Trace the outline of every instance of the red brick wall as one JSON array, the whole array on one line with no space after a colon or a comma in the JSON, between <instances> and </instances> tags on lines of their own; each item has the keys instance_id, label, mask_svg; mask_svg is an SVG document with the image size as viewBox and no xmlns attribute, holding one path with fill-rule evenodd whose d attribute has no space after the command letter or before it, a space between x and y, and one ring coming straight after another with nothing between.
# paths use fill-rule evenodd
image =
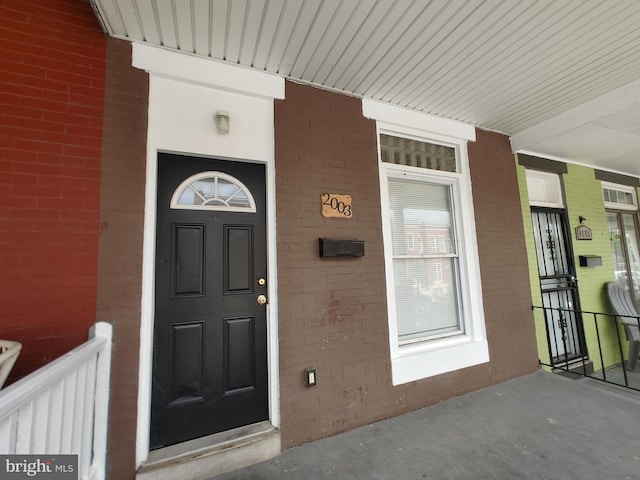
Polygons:
<instances>
[{"instance_id":1,"label":"red brick wall","mask_svg":"<svg viewBox=\"0 0 640 480\"><path fill-rule=\"evenodd\" d=\"M105 39L88 2L73 0L48 0L44 2L21 0L3 0L0 5L0 337L23 342L23 350L13 370L12 378L24 376L86 340L89 326L95 322L100 170L105 60Z\"/></svg>"},{"instance_id":2,"label":"red brick wall","mask_svg":"<svg viewBox=\"0 0 640 480\"><path fill-rule=\"evenodd\" d=\"M107 41L107 71L106 75L100 223L101 229L97 308L97 319L111 322L114 326L108 448L107 457L108 477L115 480L133 479L135 475L135 458L141 301L142 255L145 181L146 175L146 143L148 100L148 73L131 67L131 43L110 38Z\"/></svg>"},{"instance_id":3,"label":"red brick wall","mask_svg":"<svg viewBox=\"0 0 640 480\"><path fill-rule=\"evenodd\" d=\"M280 380L283 448L287 448L431 404L536 370L537 366L525 248L514 163L507 137L478 131L478 142L469 146L486 320L491 359L490 363L394 387L391 383L375 123L362 117L361 103L358 99L288 82L285 100L276 101L275 110L279 310ZM344 259L318 258L318 237L365 240L365 257ZM320 196L322 192L350 194L353 198L353 219L324 219L320 213ZM319 386L307 389L302 381L305 367L317 367Z\"/></svg>"}]
</instances>

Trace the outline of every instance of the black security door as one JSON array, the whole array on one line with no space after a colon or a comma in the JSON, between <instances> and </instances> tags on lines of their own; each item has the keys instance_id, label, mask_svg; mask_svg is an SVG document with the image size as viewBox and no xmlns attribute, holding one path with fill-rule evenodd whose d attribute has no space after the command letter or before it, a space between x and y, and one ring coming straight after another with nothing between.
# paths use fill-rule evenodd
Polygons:
<instances>
[{"instance_id":1,"label":"black security door","mask_svg":"<svg viewBox=\"0 0 640 480\"><path fill-rule=\"evenodd\" d=\"M167 154L158 154L158 180L153 377L150 444L154 449L268 419L266 333L266 280L265 173L263 165L197 158Z\"/></svg>"},{"instance_id":2,"label":"black security door","mask_svg":"<svg viewBox=\"0 0 640 480\"><path fill-rule=\"evenodd\" d=\"M560 209L535 207L531 209L541 291L546 320L550 356L553 364L586 357L587 353L585 342L578 294L577 281L565 211Z\"/></svg>"}]
</instances>

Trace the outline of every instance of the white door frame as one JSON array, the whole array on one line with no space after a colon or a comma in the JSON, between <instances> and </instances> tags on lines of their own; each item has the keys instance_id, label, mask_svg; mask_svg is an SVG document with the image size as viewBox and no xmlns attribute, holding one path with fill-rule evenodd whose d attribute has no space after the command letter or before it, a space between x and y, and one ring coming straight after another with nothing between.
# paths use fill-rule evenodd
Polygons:
<instances>
[{"instance_id":1,"label":"white door frame","mask_svg":"<svg viewBox=\"0 0 640 480\"><path fill-rule=\"evenodd\" d=\"M274 99L284 99L284 78L145 45L133 44L132 66L149 71L149 99L142 280L140 350L137 426L136 467L142 465L149 455L149 432L150 424L154 298L157 175L157 156L160 151L205 157L214 157L239 161L265 163L266 169L267 211L267 241L268 295L270 299L267 310L269 401L269 417L272 424L278 428L280 422L278 373L279 369L277 326L277 292L275 210L274 120L273 109ZM213 116L218 109L228 111L230 119L230 130L227 135L216 132Z\"/></svg>"}]
</instances>

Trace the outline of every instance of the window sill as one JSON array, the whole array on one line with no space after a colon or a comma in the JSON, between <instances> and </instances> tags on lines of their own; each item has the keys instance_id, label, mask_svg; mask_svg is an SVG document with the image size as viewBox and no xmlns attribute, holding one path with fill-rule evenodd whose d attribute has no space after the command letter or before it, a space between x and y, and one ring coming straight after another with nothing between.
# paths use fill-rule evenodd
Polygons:
<instances>
[{"instance_id":1,"label":"window sill","mask_svg":"<svg viewBox=\"0 0 640 480\"><path fill-rule=\"evenodd\" d=\"M438 345L438 349L430 345L400 349L397 356L392 358L392 380L394 386L426 378L488 362L489 358L488 344L486 340L471 341L468 337L462 341L448 342Z\"/></svg>"}]
</instances>

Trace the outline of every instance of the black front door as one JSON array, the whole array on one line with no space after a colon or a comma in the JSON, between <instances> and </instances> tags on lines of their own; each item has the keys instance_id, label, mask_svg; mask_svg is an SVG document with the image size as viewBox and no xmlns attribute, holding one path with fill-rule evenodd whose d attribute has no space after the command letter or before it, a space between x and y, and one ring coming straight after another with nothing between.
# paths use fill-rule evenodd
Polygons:
<instances>
[{"instance_id":1,"label":"black front door","mask_svg":"<svg viewBox=\"0 0 640 480\"><path fill-rule=\"evenodd\" d=\"M153 374L150 444L154 449L268 419L266 332L266 277L265 180L264 165L164 154L158 154L158 177Z\"/></svg>"}]
</instances>

